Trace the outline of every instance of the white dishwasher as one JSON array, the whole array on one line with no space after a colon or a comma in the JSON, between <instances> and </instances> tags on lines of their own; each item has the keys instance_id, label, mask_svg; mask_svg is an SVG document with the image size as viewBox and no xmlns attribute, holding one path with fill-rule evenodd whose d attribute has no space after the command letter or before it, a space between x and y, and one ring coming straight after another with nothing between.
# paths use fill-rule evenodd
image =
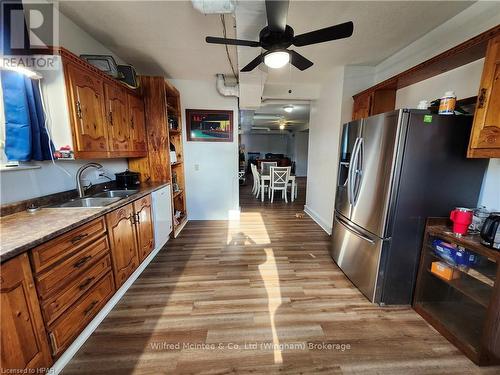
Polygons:
<instances>
[{"instance_id":1,"label":"white dishwasher","mask_svg":"<svg viewBox=\"0 0 500 375\"><path fill-rule=\"evenodd\" d=\"M155 250L164 246L168 240L173 228L172 217L172 203L171 186L169 185L153 192L152 196L153 216L154 224Z\"/></svg>"}]
</instances>

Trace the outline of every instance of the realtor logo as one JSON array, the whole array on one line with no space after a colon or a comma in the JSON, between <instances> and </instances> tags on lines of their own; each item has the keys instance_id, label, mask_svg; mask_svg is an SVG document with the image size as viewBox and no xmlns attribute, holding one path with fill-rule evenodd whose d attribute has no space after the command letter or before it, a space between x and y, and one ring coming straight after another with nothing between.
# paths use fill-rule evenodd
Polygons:
<instances>
[{"instance_id":1,"label":"realtor logo","mask_svg":"<svg viewBox=\"0 0 500 375\"><path fill-rule=\"evenodd\" d=\"M31 1L1 1L1 22L3 26L2 35L2 51L4 56L35 54L41 52L49 47L58 46L58 37L59 27L58 20L57 5L52 3Z\"/></svg>"}]
</instances>

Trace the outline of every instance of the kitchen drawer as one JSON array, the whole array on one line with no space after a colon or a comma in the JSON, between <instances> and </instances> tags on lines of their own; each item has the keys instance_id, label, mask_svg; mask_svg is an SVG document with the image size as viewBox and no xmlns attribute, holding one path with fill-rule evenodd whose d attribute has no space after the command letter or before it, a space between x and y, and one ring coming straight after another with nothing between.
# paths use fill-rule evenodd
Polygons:
<instances>
[{"instance_id":1,"label":"kitchen drawer","mask_svg":"<svg viewBox=\"0 0 500 375\"><path fill-rule=\"evenodd\" d=\"M136 211L137 212L141 211L141 209L147 206L151 207L151 195L149 194L133 202L134 204L134 208Z\"/></svg>"},{"instance_id":2,"label":"kitchen drawer","mask_svg":"<svg viewBox=\"0 0 500 375\"><path fill-rule=\"evenodd\" d=\"M57 318L72 304L95 285L102 276L109 271L111 271L111 258L109 254L107 254L103 257L95 261L81 273L81 275L73 281L61 292L45 301L42 306L42 310L46 324L50 324Z\"/></svg>"},{"instance_id":3,"label":"kitchen drawer","mask_svg":"<svg viewBox=\"0 0 500 375\"><path fill-rule=\"evenodd\" d=\"M73 279L85 273L85 270L92 261L109 251L108 236L102 236L83 249L41 275L36 276L37 289L41 299L45 299L50 295L52 295L63 288Z\"/></svg>"},{"instance_id":4,"label":"kitchen drawer","mask_svg":"<svg viewBox=\"0 0 500 375\"><path fill-rule=\"evenodd\" d=\"M99 237L106 232L106 226L104 216L75 229L52 240L37 247L31 251L31 258L35 273L39 273L65 258L82 247L93 242Z\"/></svg>"},{"instance_id":5,"label":"kitchen drawer","mask_svg":"<svg viewBox=\"0 0 500 375\"><path fill-rule=\"evenodd\" d=\"M97 284L76 302L72 307L49 327L49 336L52 347L53 355L57 357L70 345L76 336L80 333L102 308L114 293L114 282L112 272L108 272L103 278L99 280Z\"/></svg>"}]
</instances>

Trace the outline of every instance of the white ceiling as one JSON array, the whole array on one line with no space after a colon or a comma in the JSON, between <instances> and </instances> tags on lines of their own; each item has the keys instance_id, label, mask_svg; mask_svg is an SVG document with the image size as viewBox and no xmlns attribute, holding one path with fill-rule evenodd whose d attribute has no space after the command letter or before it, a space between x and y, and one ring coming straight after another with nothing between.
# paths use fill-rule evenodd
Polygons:
<instances>
[{"instance_id":1,"label":"white ceiling","mask_svg":"<svg viewBox=\"0 0 500 375\"><path fill-rule=\"evenodd\" d=\"M222 26L218 15L203 15L194 9L189 1L60 1L61 11L129 63L136 65L138 70L150 73L162 70L170 77L185 79L212 79L216 73L231 73L223 45L207 45L204 40L206 35L222 36ZM298 34L350 20L355 23L354 35L350 38L295 49L314 62L314 66L302 73L294 68L289 69L270 70L267 79L267 83L320 83L326 71L333 66L349 64L372 65L381 61L469 6L473 2L458 1L291 1L288 22ZM240 22L238 36L258 40L258 30L266 23L263 0L253 1L240 1L236 6L249 8L249 4L254 3L258 6L242 14L246 19ZM226 15L229 37L234 37L234 17ZM247 47L250 56L256 56L259 49ZM230 46L231 53L236 60L235 48ZM240 68L249 61L240 61Z\"/></svg>"},{"instance_id":2,"label":"white ceiling","mask_svg":"<svg viewBox=\"0 0 500 375\"><path fill-rule=\"evenodd\" d=\"M195 10L190 1L100 1L60 1L60 10L67 16L128 63L134 65L141 74L165 74L168 78L202 80L214 79L217 73L232 75L224 46L205 44L205 35L222 36L222 25L219 15L204 15ZM230 15L225 16L228 37L235 38L234 17ZM230 53L235 65L237 63L235 47L230 47Z\"/></svg>"},{"instance_id":3,"label":"white ceiling","mask_svg":"<svg viewBox=\"0 0 500 375\"><path fill-rule=\"evenodd\" d=\"M251 107L259 106L261 97L308 99L315 98L319 86L331 67L341 65L375 65L412 42L471 5L472 1L295 1L291 0L287 23L293 27L296 35L350 20L354 21L354 33L351 38L303 47L292 47L315 63L312 68L302 72L290 66L276 70L261 67L250 73L240 74L241 105L247 92L254 97ZM212 80L217 73L232 75L224 46L207 44L204 40L205 36L222 36L222 27L219 15L204 15L195 10L189 1L61 1L60 8L63 13L143 74L163 74L169 78L203 80ZM225 15L228 37L258 40L258 33L266 23L264 0L241 1L237 2L236 16ZM232 59L240 69L259 53L259 48L230 46L229 50ZM268 106L257 108L257 113L284 115L282 105ZM286 118L299 121L309 117L309 107L305 106ZM268 126L263 119L253 118L254 126ZM288 93L288 88L293 88L293 94Z\"/></svg>"}]
</instances>

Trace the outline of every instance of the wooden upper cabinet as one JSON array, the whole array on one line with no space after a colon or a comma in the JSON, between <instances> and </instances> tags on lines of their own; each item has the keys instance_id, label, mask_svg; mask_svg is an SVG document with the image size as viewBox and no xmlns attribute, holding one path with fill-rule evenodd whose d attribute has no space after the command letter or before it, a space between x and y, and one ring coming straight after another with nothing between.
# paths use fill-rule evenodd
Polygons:
<instances>
[{"instance_id":1,"label":"wooden upper cabinet","mask_svg":"<svg viewBox=\"0 0 500 375\"><path fill-rule=\"evenodd\" d=\"M105 82L104 85L105 98L106 120L109 138L110 148L112 152L127 151L131 150L130 131L128 116L128 110L127 93L124 87L118 84L109 82Z\"/></svg>"},{"instance_id":2,"label":"wooden upper cabinet","mask_svg":"<svg viewBox=\"0 0 500 375\"><path fill-rule=\"evenodd\" d=\"M1 300L1 365L2 373L7 373L7 369L21 370L26 368L33 369L50 367L52 363L50 351L31 272L28 257L26 253L8 261L1 266L0 288Z\"/></svg>"},{"instance_id":3,"label":"wooden upper cabinet","mask_svg":"<svg viewBox=\"0 0 500 375\"><path fill-rule=\"evenodd\" d=\"M137 247L135 219L135 215L132 202L106 215L106 219L112 256L113 268L115 279L116 287L119 288L138 266L139 262Z\"/></svg>"},{"instance_id":4,"label":"wooden upper cabinet","mask_svg":"<svg viewBox=\"0 0 500 375\"><path fill-rule=\"evenodd\" d=\"M372 99L372 93L368 93L363 95L359 96L354 99L353 108L353 115L352 120L358 120L364 118L369 117Z\"/></svg>"},{"instance_id":5,"label":"wooden upper cabinet","mask_svg":"<svg viewBox=\"0 0 500 375\"><path fill-rule=\"evenodd\" d=\"M489 158L496 158L500 157L500 35L489 41L480 86L468 152L468 157Z\"/></svg>"},{"instance_id":6,"label":"wooden upper cabinet","mask_svg":"<svg viewBox=\"0 0 500 375\"><path fill-rule=\"evenodd\" d=\"M144 103L141 97L138 97L132 94L128 94L129 122L130 133L131 139L131 150L142 154L143 157L146 153L146 143L145 114Z\"/></svg>"},{"instance_id":7,"label":"wooden upper cabinet","mask_svg":"<svg viewBox=\"0 0 500 375\"><path fill-rule=\"evenodd\" d=\"M139 259L141 263L153 249L154 241L151 201L151 195L148 195L134 202L134 211L136 216L137 236Z\"/></svg>"},{"instance_id":8,"label":"wooden upper cabinet","mask_svg":"<svg viewBox=\"0 0 500 375\"><path fill-rule=\"evenodd\" d=\"M91 71L88 71L68 62L67 66L67 72L69 88L69 94L70 114L73 124L74 145L75 157L106 157L108 149L108 137L105 118L105 107L103 81Z\"/></svg>"}]
</instances>

